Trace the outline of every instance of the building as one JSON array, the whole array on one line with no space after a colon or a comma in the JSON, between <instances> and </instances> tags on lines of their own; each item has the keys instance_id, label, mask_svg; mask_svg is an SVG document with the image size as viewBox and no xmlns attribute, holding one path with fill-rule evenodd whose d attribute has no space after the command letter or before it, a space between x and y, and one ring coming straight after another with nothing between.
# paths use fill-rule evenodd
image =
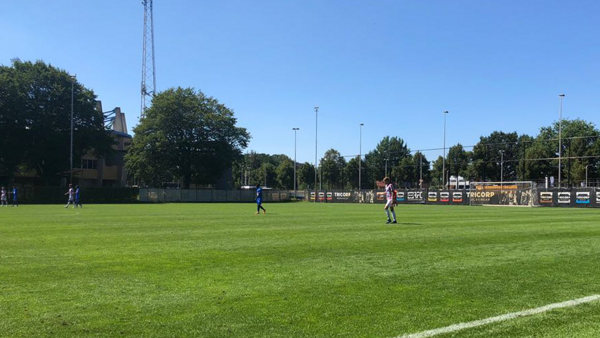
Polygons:
<instances>
[{"instance_id":1,"label":"building","mask_svg":"<svg viewBox=\"0 0 600 338\"><path fill-rule=\"evenodd\" d=\"M84 156L81 160L79 168L74 168L73 176L75 183L83 187L123 187L127 185L127 173L124 160L125 155L132 141L132 136L128 133L125 115L119 107L115 107L112 111L104 112L106 119L106 124L108 131L113 137L115 141L114 152L105 158L97 158L90 155ZM97 110L103 111L101 101L97 101Z\"/></svg>"}]
</instances>

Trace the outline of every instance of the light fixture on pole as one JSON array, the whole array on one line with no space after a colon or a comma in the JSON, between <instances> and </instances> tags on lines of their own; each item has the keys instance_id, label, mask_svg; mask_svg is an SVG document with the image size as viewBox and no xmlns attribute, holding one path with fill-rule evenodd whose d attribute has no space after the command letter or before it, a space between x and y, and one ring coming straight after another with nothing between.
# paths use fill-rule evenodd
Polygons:
<instances>
[{"instance_id":1,"label":"light fixture on pole","mask_svg":"<svg viewBox=\"0 0 600 338\"><path fill-rule=\"evenodd\" d=\"M364 123L360 123L359 127L360 131L359 142L359 177L358 187L360 191L362 187L362 182L362 128L364 125Z\"/></svg>"},{"instance_id":2,"label":"light fixture on pole","mask_svg":"<svg viewBox=\"0 0 600 338\"><path fill-rule=\"evenodd\" d=\"M293 182L294 190L294 198L297 198L297 172L296 174L297 166L297 131L300 129L298 128L293 128L294 132L294 184Z\"/></svg>"},{"instance_id":3,"label":"light fixture on pole","mask_svg":"<svg viewBox=\"0 0 600 338\"><path fill-rule=\"evenodd\" d=\"M560 189L561 185L561 181L562 159L562 118L563 104L563 100L565 96L565 94L560 94L559 96L560 100L559 119L559 157L558 178L558 186Z\"/></svg>"},{"instance_id":4,"label":"light fixture on pole","mask_svg":"<svg viewBox=\"0 0 600 338\"><path fill-rule=\"evenodd\" d=\"M317 179L317 171L318 161L317 163L318 146L317 148L318 142L318 113L319 108L317 105L315 108L314 106L315 114L315 168L314 183L315 197L314 201L317 202L317 185L316 187Z\"/></svg>"},{"instance_id":5,"label":"light fixture on pole","mask_svg":"<svg viewBox=\"0 0 600 338\"><path fill-rule=\"evenodd\" d=\"M443 166L442 175L443 173L442 182L442 186L445 186L446 178L445 164L446 160L446 116L449 112L450 111L445 111L443 112L444 118L444 128L443 135L444 139L443 144L444 142L443 149L444 153L443 158Z\"/></svg>"},{"instance_id":6,"label":"light fixture on pole","mask_svg":"<svg viewBox=\"0 0 600 338\"><path fill-rule=\"evenodd\" d=\"M69 183L72 184L73 182L73 147L74 125L74 84L76 80L76 75L72 75L70 76L71 80L71 105L70 128L70 178Z\"/></svg>"}]
</instances>

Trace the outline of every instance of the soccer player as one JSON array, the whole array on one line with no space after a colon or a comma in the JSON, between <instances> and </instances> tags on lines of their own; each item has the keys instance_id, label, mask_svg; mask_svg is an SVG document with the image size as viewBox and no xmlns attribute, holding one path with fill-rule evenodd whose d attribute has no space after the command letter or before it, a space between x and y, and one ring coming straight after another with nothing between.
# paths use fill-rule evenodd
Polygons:
<instances>
[{"instance_id":1,"label":"soccer player","mask_svg":"<svg viewBox=\"0 0 600 338\"><path fill-rule=\"evenodd\" d=\"M0 207L3 206L4 206L8 207L7 198L7 193L5 187L2 187L0 191Z\"/></svg>"},{"instance_id":2,"label":"soccer player","mask_svg":"<svg viewBox=\"0 0 600 338\"><path fill-rule=\"evenodd\" d=\"M69 184L69 189L67 193L64 194L67 195L68 195L68 201L65 207L66 209L71 204L73 204L73 208L75 208L74 197L74 191L72 185L73 184Z\"/></svg>"},{"instance_id":3,"label":"soccer player","mask_svg":"<svg viewBox=\"0 0 600 338\"><path fill-rule=\"evenodd\" d=\"M82 208L82 204L80 202L80 190L79 186L76 186L75 191L75 208L79 207Z\"/></svg>"},{"instance_id":4,"label":"soccer player","mask_svg":"<svg viewBox=\"0 0 600 338\"><path fill-rule=\"evenodd\" d=\"M13 198L13 207L18 207L18 190L14 185L13 188L12 192Z\"/></svg>"},{"instance_id":5,"label":"soccer player","mask_svg":"<svg viewBox=\"0 0 600 338\"><path fill-rule=\"evenodd\" d=\"M394 209L395 204L394 195L394 189L393 184L390 183L390 179L387 177L384 178L386 197L387 201L385 206L384 209L388 218L386 224L390 224L391 223L395 224L397 223L396 219L396 215ZM391 220L390 215L390 210L393 217L393 221Z\"/></svg>"},{"instance_id":6,"label":"soccer player","mask_svg":"<svg viewBox=\"0 0 600 338\"><path fill-rule=\"evenodd\" d=\"M257 193L256 196L257 210L256 214L260 214L260 210L262 209L263 210L263 214L266 214L266 209L262 207L262 197L263 199L262 193L262 189L258 183L256 187L257 188L256 193Z\"/></svg>"}]
</instances>

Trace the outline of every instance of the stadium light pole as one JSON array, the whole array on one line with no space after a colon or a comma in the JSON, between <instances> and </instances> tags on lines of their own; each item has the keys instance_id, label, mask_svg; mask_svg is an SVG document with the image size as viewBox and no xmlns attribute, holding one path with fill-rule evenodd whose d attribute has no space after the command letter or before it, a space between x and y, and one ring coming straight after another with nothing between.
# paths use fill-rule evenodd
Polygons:
<instances>
[{"instance_id":1,"label":"stadium light pole","mask_svg":"<svg viewBox=\"0 0 600 338\"><path fill-rule=\"evenodd\" d=\"M314 107L315 113L315 169L314 182L315 198L314 202L318 201L317 200L317 185L316 187L317 179L317 165L318 167L317 158L318 154L317 156L318 149L317 145L318 139L318 112L319 108L318 106Z\"/></svg>"},{"instance_id":2,"label":"stadium light pole","mask_svg":"<svg viewBox=\"0 0 600 338\"><path fill-rule=\"evenodd\" d=\"M298 132L299 128L293 128L294 134L294 198L297 198L297 175L296 171L297 165L297 130Z\"/></svg>"},{"instance_id":3,"label":"stadium light pole","mask_svg":"<svg viewBox=\"0 0 600 338\"><path fill-rule=\"evenodd\" d=\"M558 178L558 187L561 188L561 180L562 158L562 120L563 100L566 94L560 94L559 96L560 100L559 117L559 157Z\"/></svg>"},{"instance_id":4,"label":"stadium light pole","mask_svg":"<svg viewBox=\"0 0 600 338\"><path fill-rule=\"evenodd\" d=\"M364 123L360 123L359 127L360 131L359 142L359 180L358 185L359 191L361 190L362 176L362 128L364 125Z\"/></svg>"},{"instance_id":5,"label":"stadium light pole","mask_svg":"<svg viewBox=\"0 0 600 338\"><path fill-rule=\"evenodd\" d=\"M504 174L503 176L504 158L504 150L500 150L501 158L501 190L503 186L503 180Z\"/></svg>"},{"instance_id":6,"label":"stadium light pole","mask_svg":"<svg viewBox=\"0 0 600 338\"><path fill-rule=\"evenodd\" d=\"M69 183L72 184L73 182L73 147L74 125L74 83L76 80L76 76L74 75L70 75L71 81L71 105L70 128L70 179Z\"/></svg>"},{"instance_id":7,"label":"stadium light pole","mask_svg":"<svg viewBox=\"0 0 600 338\"><path fill-rule=\"evenodd\" d=\"M445 185L446 175L445 169L446 153L446 117L449 112L450 111L445 111L443 112L444 118L444 133L443 131L444 138L444 142L443 140L444 146L443 145L444 150L443 163L443 167L442 174L443 172L442 182L443 186Z\"/></svg>"}]
</instances>

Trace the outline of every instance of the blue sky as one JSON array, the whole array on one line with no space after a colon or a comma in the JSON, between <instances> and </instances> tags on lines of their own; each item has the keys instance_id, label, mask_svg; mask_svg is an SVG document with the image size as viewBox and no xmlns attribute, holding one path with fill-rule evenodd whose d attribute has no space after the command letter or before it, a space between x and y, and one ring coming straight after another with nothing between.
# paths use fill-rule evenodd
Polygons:
<instances>
[{"instance_id":1,"label":"blue sky","mask_svg":"<svg viewBox=\"0 0 600 338\"><path fill-rule=\"evenodd\" d=\"M319 106L319 155L329 148L336 148L344 155L358 154L359 123L363 123L363 151L369 151L385 135L403 137L412 150L442 147L443 111L449 110L447 144L474 145L480 136L496 130L533 134L558 119L558 94L565 92L564 117L581 118L600 124L600 2L593 0L566 1L552 0L447 0L443 1L403 0L326 0L278 1L206 0L200 1L154 0L158 90L176 86L193 87L217 98L235 111L240 125L247 128L253 137L248 150L293 155L293 127L298 127L298 161L314 161L314 106ZM139 0L112 0L94 1L67 0L0 0L0 63L7 65L16 57L25 60L43 60L77 75L84 85L93 89L107 110L119 105L127 115L130 131L138 121L140 102L143 6ZM425 152L432 159L442 152Z\"/></svg>"}]
</instances>

